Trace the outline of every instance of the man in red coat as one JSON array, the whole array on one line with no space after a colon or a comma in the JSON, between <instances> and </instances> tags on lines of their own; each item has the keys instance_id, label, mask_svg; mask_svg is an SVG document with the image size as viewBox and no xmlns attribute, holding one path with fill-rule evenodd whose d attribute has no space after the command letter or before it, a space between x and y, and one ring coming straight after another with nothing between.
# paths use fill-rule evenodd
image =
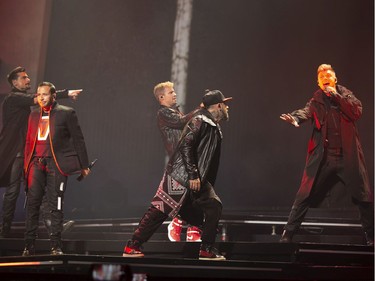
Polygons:
<instances>
[{"instance_id":1,"label":"man in red coat","mask_svg":"<svg viewBox=\"0 0 375 281\"><path fill-rule=\"evenodd\" d=\"M366 236L367 245L373 245L374 233L374 215L373 198L369 182L368 175L360 142L356 122L362 116L362 104L351 91L341 85L337 85L337 80L335 72L329 64L323 64L318 67L317 73L319 89L313 95L304 108L280 116L281 119L292 124L297 127L305 121L311 120L313 127L313 132L308 144L308 149L306 163L300 187L298 191L280 242L291 242L293 236L299 228L310 206L317 203L336 183L341 182L347 187L352 197L352 201L359 209L362 226Z\"/></svg>"}]
</instances>

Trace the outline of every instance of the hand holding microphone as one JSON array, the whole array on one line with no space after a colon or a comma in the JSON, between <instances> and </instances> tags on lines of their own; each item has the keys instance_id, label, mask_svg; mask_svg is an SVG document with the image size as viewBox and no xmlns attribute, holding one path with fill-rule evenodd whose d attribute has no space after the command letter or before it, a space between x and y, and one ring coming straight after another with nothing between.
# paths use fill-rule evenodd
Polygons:
<instances>
[{"instance_id":1,"label":"hand holding microphone","mask_svg":"<svg viewBox=\"0 0 375 281\"><path fill-rule=\"evenodd\" d=\"M84 169L82 170L80 175L76 178L78 180L76 181L81 181L90 173L93 166L94 166L98 159L96 159L92 161L89 165L87 169Z\"/></svg>"},{"instance_id":2,"label":"hand holding microphone","mask_svg":"<svg viewBox=\"0 0 375 281\"><path fill-rule=\"evenodd\" d=\"M324 91L327 96L334 96L338 94L335 87L327 86Z\"/></svg>"}]
</instances>

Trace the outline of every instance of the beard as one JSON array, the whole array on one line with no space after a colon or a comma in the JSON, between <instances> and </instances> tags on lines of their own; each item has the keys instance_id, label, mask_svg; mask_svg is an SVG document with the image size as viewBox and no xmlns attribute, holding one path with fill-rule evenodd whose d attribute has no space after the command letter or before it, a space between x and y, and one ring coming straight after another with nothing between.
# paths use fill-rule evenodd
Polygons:
<instances>
[{"instance_id":1,"label":"beard","mask_svg":"<svg viewBox=\"0 0 375 281\"><path fill-rule=\"evenodd\" d=\"M226 121L230 120L229 119L229 114L227 110L220 110L221 120Z\"/></svg>"}]
</instances>

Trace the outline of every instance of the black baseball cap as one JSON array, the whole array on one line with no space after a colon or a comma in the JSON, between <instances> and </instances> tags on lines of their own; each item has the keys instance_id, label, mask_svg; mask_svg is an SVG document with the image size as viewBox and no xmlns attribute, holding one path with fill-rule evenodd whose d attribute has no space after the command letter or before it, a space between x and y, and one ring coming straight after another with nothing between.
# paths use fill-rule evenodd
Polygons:
<instances>
[{"instance_id":1,"label":"black baseball cap","mask_svg":"<svg viewBox=\"0 0 375 281\"><path fill-rule=\"evenodd\" d=\"M221 91L217 90L210 90L212 91L208 91L203 97L202 101L205 107L209 107L208 106L220 103L224 103L227 101L232 100L232 97L225 98Z\"/></svg>"}]
</instances>

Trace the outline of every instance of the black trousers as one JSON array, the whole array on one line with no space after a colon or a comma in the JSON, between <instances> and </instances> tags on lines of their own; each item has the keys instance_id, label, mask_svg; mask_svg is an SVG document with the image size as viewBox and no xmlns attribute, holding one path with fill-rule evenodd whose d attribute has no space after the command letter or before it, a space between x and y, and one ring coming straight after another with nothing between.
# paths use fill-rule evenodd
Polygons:
<instances>
[{"instance_id":1,"label":"black trousers","mask_svg":"<svg viewBox=\"0 0 375 281\"><path fill-rule=\"evenodd\" d=\"M283 228L287 231L294 233L298 230L311 204L312 204L324 197L330 189L337 183L342 181L343 163L342 153L338 150L335 149L331 150L329 149L321 165L310 194L308 197L302 200L296 199L293 205L286 226ZM353 199L353 203L358 207L360 214L360 218L363 229L368 234L373 236L374 230L374 207L372 202L364 202Z\"/></svg>"},{"instance_id":2,"label":"black trousers","mask_svg":"<svg viewBox=\"0 0 375 281\"><path fill-rule=\"evenodd\" d=\"M23 172L23 167L24 157L16 157L13 163L11 170L10 181L10 185L6 187L6 189L3 198L3 205L2 209L3 213L3 231L9 231L12 222L14 217L17 201L20 191Z\"/></svg>"},{"instance_id":3,"label":"black trousers","mask_svg":"<svg viewBox=\"0 0 375 281\"><path fill-rule=\"evenodd\" d=\"M202 234L201 238L203 244L214 244L218 228L218 223L220 219L222 211L222 205L218 198L214 192L212 186L208 183L203 195L196 198L188 196L187 195L188 201L184 202L180 212L181 218L190 224L198 226L202 226ZM133 235L132 240L140 242L141 244L149 240L150 238L168 217L168 216L155 207L151 205L142 218L136 230ZM214 193L215 197L210 196ZM204 221L202 220L204 215Z\"/></svg>"},{"instance_id":4,"label":"black trousers","mask_svg":"<svg viewBox=\"0 0 375 281\"><path fill-rule=\"evenodd\" d=\"M34 157L32 160L27 177L28 188L27 195L26 229L25 236L26 243L33 243L37 236L39 214L43 199L45 197L51 221L50 234L49 232L52 247L61 247L61 234L63 226L63 206L64 194L66 189L67 177L61 174L56 166L53 158L42 158Z\"/></svg>"}]
</instances>

